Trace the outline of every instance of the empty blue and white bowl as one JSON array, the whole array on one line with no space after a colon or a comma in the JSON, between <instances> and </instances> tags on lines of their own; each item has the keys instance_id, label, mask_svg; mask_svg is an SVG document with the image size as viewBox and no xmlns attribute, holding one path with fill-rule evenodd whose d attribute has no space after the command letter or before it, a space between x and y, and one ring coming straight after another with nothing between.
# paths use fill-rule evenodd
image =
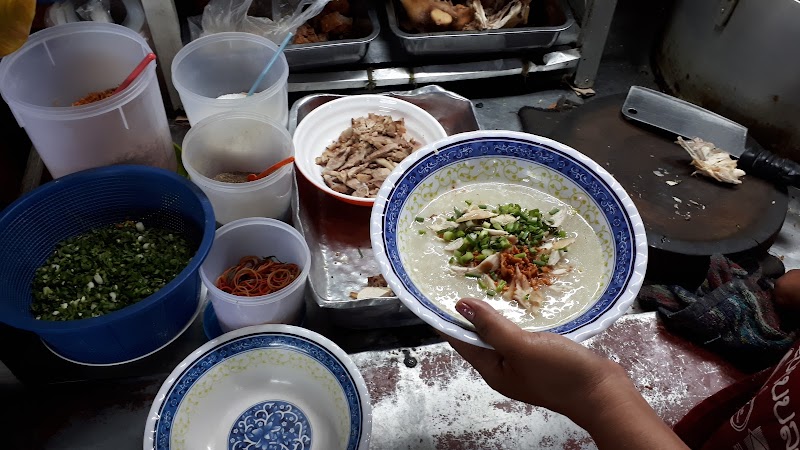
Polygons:
<instances>
[{"instance_id":1,"label":"empty blue and white bowl","mask_svg":"<svg viewBox=\"0 0 800 450\"><path fill-rule=\"evenodd\" d=\"M408 230L418 225L415 220L432 200L456 188L475 183L501 183L531 187L553 197L583 217L596 235L600 244L602 273L594 299L575 315L551 326L534 330L559 333L579 342L602 331L628 310L643 282L647 260L647 244L645 230L639 214L630 197L616 180L598 164L578 151L555 141L530 134L506 131L478 131L455 135L418 150L399 164L384 182L377 196L371 215L371 243L382 272L390 287L410 310L434 328L460 340L480 346L489 347L454 309L455 299L447 304L427 297L414 281L412 273L416 270L405 257L415 244ZM516 202L510 194L507 202Z\"/></svg>"},{"instance_id":2,"label":"empty blue and white bowl","mask_svg":"<svg viewBox=\"0 0 800 450\"><path fill-rule=\"evenodd\" d=\"M144 450L191 449L223 450L314 449L337 450L368 449L371 429L371 406L365 383L357 368L343 350L321 335L295 326L270 324L244 328L226 334L203 345L177 366L161 387L151 408L144 433Z\"/></svg>"}]
</instances>

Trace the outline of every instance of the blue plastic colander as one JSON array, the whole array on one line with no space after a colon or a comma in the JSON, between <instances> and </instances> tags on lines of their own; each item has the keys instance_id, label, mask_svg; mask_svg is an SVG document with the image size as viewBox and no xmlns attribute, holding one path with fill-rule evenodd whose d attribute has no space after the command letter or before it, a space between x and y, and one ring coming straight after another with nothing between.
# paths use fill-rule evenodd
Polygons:
<instances>
[{"instance_id":1,"label":"blue plastic colander","mask_svg":"<svg viewBox=\"0 0 800 450\"><path fill-rule=\"evenodd\" d=\"M0 321L17 328L31 331L39 335L50 348L63 357L78 362L90 364L111 364L131 360L155 351L177 336L193 317L198 307L200 288L199 267L206 257L214 238L215 220L211 204L203 192L186 179L166 170L142 166L113 166L84 171L57 179L20 198L0 214ZM58 243L72 236L126 220L135 220L181 233L196 247L196 252L188 265L176 278L152 295L133 305L99 317L72 321L37 321L30 312L31 286L35 271L48 257Z\"/></svg>"}]
</instances>

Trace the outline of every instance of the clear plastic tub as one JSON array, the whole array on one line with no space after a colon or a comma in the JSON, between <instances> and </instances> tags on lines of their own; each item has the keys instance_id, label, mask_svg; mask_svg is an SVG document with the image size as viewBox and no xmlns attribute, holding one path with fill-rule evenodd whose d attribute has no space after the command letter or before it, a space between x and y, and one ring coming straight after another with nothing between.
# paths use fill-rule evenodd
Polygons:
<instances>
[{"instance_id":1,"label":"clear plastic tub","mask_svg":"<svg viewBox=\"0 0 800 450\"><path fill-rule=\"evenodd\" d=\"M204 36L190 43L178 52L172 63L172 74L173 82L179 94L189 121L192 126L209 116L226 111L250 111L266 115L284 126L288 125L288 99L287 82L289 69L285 56L281 56L264 78L253 96L239 99L217 99L220 95L247 93L268 61L277 51L278 47L268 39L253 34L238 32L227 32Z\"/></svg>"},{"instance_id":2,"label":"clear plastic tub","mask_svg":"<svg viewBox=\"0 0 800 450\"><path fill-rule=\"evenodd\" d=\"M259 173L274 164L294 154L292 139L285 127L262 115L249 112L227 112L206 118L191 128L183 140L182 162L192 181L206 193L213 205L217 222L224 224L241 218L254 217L264 217L280 219L287 219L291 203L293 164L286 165L267 177L256 181L243 183L230 183L217 181L212 178L223 172L242 172Z\"/></svg>"},{"instance_id":3,"label":"clear plastic tub","mask_svg":"<svg viewBox=\"0 0 800 450\"><path fill-rule=\"evenodd\" d=\"M176 170L176 161L168 123L153 62L124 92L87 105L72 107L72 103L92 92L116 88L151 49L140 35L120 25L91 22L78 22L45 29L32 35L23 47L0 62L0 92L19 123L26 131L48 169L55 178L89 168L115 164L140 164Z\"/></svg>"},{"instance_id":4,"label":"clear plastic tub","mask_svg":"<svg viewBox=\"0 0 800 450\"><path fill-rule=\"evenodd\" d=\"M225 332L248 326L269 323L293 323L298 320L303 308L305 288L310 266L311 257L307 243L301 234L289 225L273 219L257 218L236 220L216 230L214 242L208 255L200 270L201 279L208 290L208 297L212 303L221 328ZM256 297L244 297L225 293L216 287L215 281L224 271L238 263L241 258L250 255L261 256L272 255L282 262L297 264L301 270L300 275L288 286L274 293Z\"/></svg>"}]
</instances>

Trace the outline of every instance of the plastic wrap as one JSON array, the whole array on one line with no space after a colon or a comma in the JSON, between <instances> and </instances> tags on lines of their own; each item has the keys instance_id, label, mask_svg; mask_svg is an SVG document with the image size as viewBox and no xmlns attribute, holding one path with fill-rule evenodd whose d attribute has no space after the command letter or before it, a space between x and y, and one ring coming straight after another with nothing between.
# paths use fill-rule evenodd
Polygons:
<instances>
[{"instance_id":1,"label":"plastic wrap","mask_svg":"<svg viewBox=\"0 0 800 450\"><path fill-rule=\"evenodd\" d=\"M330 0L276 0L271 3L272 18L251 16L247 14L253 4L253 0L211 0L204 10L199 26L195 23L190 31L192 39L210 34L234 31L251 33L263 36L277 43L281 42L289 32L295 32L297 28L310 19L318 15Z\"/></svg>"}]
</instances>

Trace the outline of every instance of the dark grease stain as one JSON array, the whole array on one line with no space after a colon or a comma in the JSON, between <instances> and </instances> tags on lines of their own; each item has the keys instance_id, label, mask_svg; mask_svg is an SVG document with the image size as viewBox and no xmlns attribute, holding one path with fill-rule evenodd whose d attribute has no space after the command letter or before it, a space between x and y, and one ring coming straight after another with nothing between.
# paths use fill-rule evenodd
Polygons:
<instances>
[{"instance_id":1,"label":"dark grease stain","mask_svg":"<svg viewBox=\"0 0 800 450\"><path fill-rule=\"evenodd\" d=\"M397 394L397 384L400 377L400 370L397 364L397 359L391 358L387 364L363 367L361 370L362 375L367 385L373 404L377 404L385 399L390 398Z\"/></svg>"},{"instance_id":2,"label":"dark grease stain","mask_svg":"<svg viewBox=\"0 0 800 450\"><path fill-rule=\"evenodd\" d=\"M412 356L411 357L411 352L408 350L402 350L403 355L404 353L404 358L403 362L408 368L412 368L416 367L417 363L417 359Z\"/></svg>"}]
</instances>

